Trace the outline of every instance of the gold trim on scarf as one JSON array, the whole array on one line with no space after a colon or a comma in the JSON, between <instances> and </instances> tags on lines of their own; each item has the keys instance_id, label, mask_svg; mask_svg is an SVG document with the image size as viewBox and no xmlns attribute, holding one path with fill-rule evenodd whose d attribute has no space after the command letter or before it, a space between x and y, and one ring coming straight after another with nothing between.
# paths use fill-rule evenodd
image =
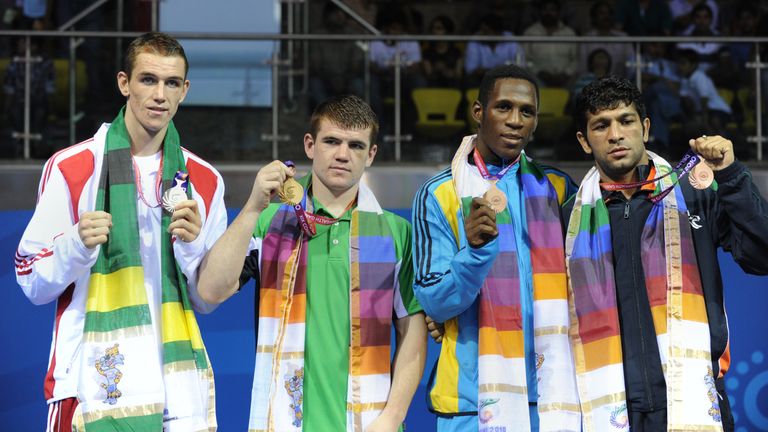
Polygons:
<instances>
[{"instance_id":1,"label":"gold trim on scarf","mask_svg":"<svg viewBox=\"0 0 768 432\"><path fill-rule=\"evenodd\" d=\"M504 392L520 394L527 395L527 386L518 386L509 384L501 383L486 383L478 386L478 390L480 393L487 392Z\"/></svg>"},{"instance_id":2,"label":"gold trim on scarf","mask_svg":"<svg viewBox=\"0 0 768 432\"><path fill-rule=\"evenodd\" d=\"M564 326L549 326L547 327L536 328L534 331L534 335L535 337L551 335L568 335L568 327Z\"/></svg>"},{"instance_id":3,"label":"gold trim on scarf","mask_svg":"<svg viewBox=\"0 0 768 432\"><path fill-rule=\"evenodd\" d=\"M582 402L582 412L587 413L591 413L595 409L611 404L621 403L625 402L626 396L625 392L619 392L612 394L607 395L588 401Z\"/></svg>"},{"instance_id":4,"label":"gold trim on scarf","mask_svg":"<svg viewBox=\"0 0 768 432\"><path fill-rule=\"evenodd\" d=\"M577 403L573 403L555 402L557 403L543 404L538 404L538 412L563 411L568 411L577 413L581 412L579 405Z\"/></svg>"},{"instance_id":5,"label":"gold trim on scarf","mask_svg":"<svg viewBox=\"0 0 768 432\"><path fill-rule=\"evenodd\" d=\"M711 353L709 351L703 350L686 349L674 346L670 346L670 350L673 357L682 357L686 359L692 359L705 361L710 362L712 361Z\"/></svg>"},{"instance_id":6,"label":"gold trim on scarf","mask_svg":"<svg viewBox=\"0 0 768 432\"><path fill-rule=\"evenodd\" d=\"M163 365L163 369L165 374L182 372L186 372L198 369L194 360L185 360L183 361L179 361ZM202 379L207 379L206 377Z\"/></svg>"},{"instance_id":7,"label":"gold trim on scarf","mask_svg":"<svg viewBox=\"0 0 768 432\"><path fill-rule=\"evenodd\" d=\"M299 351L295 351L291 352L281 352L279 358L282 359L298 359L303 358L305 352ZM275 349L274 345L257 345L257 354L273 354L274 356Z\"/></svg>"},{"instance_id":8,"label":"gold trim on scarf","mask_svg":"<svg viewBox=\"0 0 768 432\"><path fill-rule=\"evenodd\" d=\"M701 431L717 431L722 432L723 428L718 425L702 425L685 424L681 425L668 425L667 432L678 432Z\"/></svg>"},{"instance_id":9,"label":"gold trim on scarf","mask_svg":"<svg viewBox=\"0 0 768 432\"><path fill-rule=\"evenodd\" d=\"M381 402L357 403L355 404L347 402L347 408L346 408L348 412L353 412L357 414L367 411L382 410L386 407L387 402Z\"/></svg>"},{"instance_id":10,"label":"gold trim on scarf","mask_svg":"<svg viewBox=\"0 0 768 432\"><path fill-rule=\"evenodd\" d=\"M85 413L83 411L82 416L83 420L86 424L97 421L103 418L108 417L121 418L154 415L162 415L165 405L164 403L156 403L154 404L143 405L103 410L98 410Z\"/></svg>"},{"instance_id":11,"label":"gold trim on scarf","mask_svg":"<svg viewBox=\"0 0 768 432\"><path fill-rule=\"evenodd\" d=\"M89 343L113 343L120 340L144 336L155 333L151 324L116 329L105 332L99 332L91 331L83 333L84 342Z\"/></svg>"}]
</instances>

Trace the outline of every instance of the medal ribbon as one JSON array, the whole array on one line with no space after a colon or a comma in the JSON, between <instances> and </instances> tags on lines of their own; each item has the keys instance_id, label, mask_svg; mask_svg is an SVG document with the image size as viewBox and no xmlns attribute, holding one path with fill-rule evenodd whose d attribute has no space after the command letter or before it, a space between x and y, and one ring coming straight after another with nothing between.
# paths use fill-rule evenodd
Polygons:
<instances>
[{"instance_id":1,"label":"medal ribbon","mask_svg":"<svg viewBox=\"0 0 768 432\"><path fill-rule=\"evenodd\" d=\"M163 169L163 161L164 155L161 153L160 163L156 177L156 183L155 187L156 193L156 205L150 205L144 196L143 189L141 185L141 173L138 166L135 161L135 160L132 154L131 156L137 192L141 201L150 208L155 208L160 207L162 203L160 194Z\"/></svg>"},{"instance_id":2,"label":"medal ribbon","mask_svg":"<svg viewBox=\"0 0 768 432\"><path fill-rule=\"evenodd\" d=\"M490 174L485 163L476 147L473 152L473 158L477 167L484 179L494 181L494 183L502 178L519 160L520 156L512 163L500 171L495 175Z\"/></svg>"},{"instance_id":3,"label":"medal ribbon","mask_svg":"<svg viewBox=\"0 0 768 432\"><path fill-rule=\"evenodd\" d=\"M656 194L649 196L649 200L655 204L660 201L673 190L679 179L687 174L702 160L700 156L693 152L693 150L688 150L681 159L671 171L661 176L649 180L627 183L600 183L600 187L604 190L611 191L617 191L637 188L647 184L654 183L661 179L674 173L678 173L678 179L670 186Z\"/></svg>"},{"instance_id":4,"label":"medal ribbon","mask_svg":"<svg viewBox=\"0 0 768 432\"><path fill-rule=\"evenodd\" d=\"M292 206L295 212L301 228L304 233L309 237L313 237L316 233L315 224L327 225L331 225L335 223L340 219L336 218L330 218L312 213L305 210L301 203L307 203L308 197L308 191L312 184L308 184L301 202ZM357 201L355 198L346 208L342 213L346 213ZM295 167L295 164L291 161L285 161L284 164L289 167Z\"/></svg>"}]
</instances>

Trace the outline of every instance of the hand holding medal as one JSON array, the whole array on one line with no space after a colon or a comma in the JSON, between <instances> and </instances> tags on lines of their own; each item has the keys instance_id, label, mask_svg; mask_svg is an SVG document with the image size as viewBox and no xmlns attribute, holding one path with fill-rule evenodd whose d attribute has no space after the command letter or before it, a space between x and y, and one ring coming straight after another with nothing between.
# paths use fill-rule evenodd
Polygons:
<instances>
[{"instance_id":1,"label":"hand holding medal","mask_svg":"<svg viewBox=\"0 0 768 432\"><path fill-rule=\"evenodd\" d=\"M733 145L731 141L720 136L712 136L702 135L701 137L689 140L690 148L702 158L705 165L712 171L719 171L731 165L734 161Z\"/></svg>"},{"instance_id":2,"label":"hand holding medal","mask_svg":"<svg viewBox=\"0 0 768 432\"><path fill-rule=\"evenodd\" d=\"M174 177L172 186L163 193L161 202L164 210L171 214L171 221L168 227L168 232L177 238L188 243L194 241L198 236L201 230L202 224L201 218L197 203L194 199L190 199L187 194L189 183L189 177L188 173L181 171L177 171Z\"/></svg>"}]
</instances>

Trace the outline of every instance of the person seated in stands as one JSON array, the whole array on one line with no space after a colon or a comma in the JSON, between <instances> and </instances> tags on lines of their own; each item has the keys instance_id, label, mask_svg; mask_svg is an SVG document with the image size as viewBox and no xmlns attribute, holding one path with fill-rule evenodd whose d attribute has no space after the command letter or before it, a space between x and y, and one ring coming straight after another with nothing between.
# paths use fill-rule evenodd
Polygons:
<instances>
[{"instance_id":1,"label":"person seated in stands","mask_svg":"<svg viewBox=\"0 0 768 432\"><path fill-rule=\"evenodd\" d=\"M691 32L694 26L693 21L693 11L696 6L702 3L707 5L712 12L712 19L710 25L711 31L716 31L718 23L719 13L719 8L717 4L714 0L671 0L669 3L669 8L672 15L674 32L678 34L687 34Z\"/></svg>"},{"instance_id":2,"label":"person seated in stands","mask_svg":"<svg viewBox=\"0 0 768 432\"><path fill-rule=\"evenodd\" d=\"M363 76L364 52L354 41L311 41L309 55L309 68L310 72L309 85L310 102L313 107L335 94L354 94L362 97L363 91ZM348 15L330 1L323 7L321 28L315 29L317 33L327 34L342 33L354 33L358 32L351 25Z\"/></svg>"},{"instance_id":3,"label":"person seated in stands","mask_svg":"<svg viewBox=\"0 0 768 432\"><path fill-rule=\"evenodd\" d=\"M500 65L511 64L525 64L525 53L522 47L516 42L484 42L472 41L467 44L464 66L467 80L467 85L477 87L483 76L488 70ZM497 35L512 35L510 31L504 31L504 23L502 18L495 14L487 14L480 20L475 34L492 36Z\"/></svg>"},{"instance_id":4,"label":"person seated in stands","mask_svg":"<svg viewBox=\"0 0 768 432\"><path fill-rule=\"evenodd\" d=\"M685 115L687 125L696 125L708 134L721 134L726 124L731 121L732 109L719 94L711 78L699 68L699 56L694 50L680 50L678 54L678 70L681 76L680 89L681 102Z\"/></svg>"},{"instance_id":5,"label":"person seated in stands","mask_svg":"<svg viewBox=\"0 0 768 432\"><path fill-rule=\"evenodd\" d=\"M612 58L606 49L598 48L589 53L588 60L588 72L580 76L571 87L570 97L574 101L584 87L591 82L597 79L602 78L612 73Z\"/></svg>"},{"instance_id":6,"label":"person seated in stands","mask_svg":"<svg viewBox=\"0 0 768 432\"><path fill-rule=\"evenodd\" d=\"M433 41L425 44L423 50L423 58L422 62L425 77L429 86L459 88L461 85L463 65L463 55L461 51L454 42L439 41ZM448 16L440 15L433 19L430 25L429 32L432 35L449 35L454 33L454 23Z\"/></svg>"},{"instance_id":7,"label":"person seated in stands","mask_svg":"<svg viewBox=\"0 0 768 432\"><path fill-rule=\"evenodd\" d=\"M699 3L691 13L693 26L684 32L683 35L689 36L712 37L717 36L720 34L711 28L713 20L713 10L705 3ZM722 45L719 42L684 42L677 45L678 49L689 49L694 51L698 54L699 60L699 67L705 73L715 64L719 50Z\"/></svg>"},{"instance_id":8,"label":"person seated in stands","mask_svg":"<svg viewBox=\"0 0 768 432\"><path fill-rule=\"evenodd\" d=\"M588 57L597 49L601 49L605 50L612 60L611 74L622 76L626 76L627 72L627 62L634 60L634 51L631 43L613 43L591 42L579 44L579 72L584 73L589 72L589 68ZM611 3L602 0L594 3L590 9L591 25L593 26L583 35L588 36L626 36L626 33L618 29L615 21L613 8Z\"/></svg>"},{"instance_id":9,"label":"person seated in stands","mask_svg":"<svg viewBox=\"0 0 768 432\"><path fill-rule=\"evenodd\" d=\"M371 91L371 105L375 112L382 116L383 131L384 139L391 132L390 128L393 122L390 117L393 108L384 108L384 98L394 97L395 88L394 84L396 60L399 52L401 76L401 95L403 103L403 116L406 125L412 123L416 118L415 109L411 102L410 94L413 89L426 86L426 81L422 73L422 57L419 42L413 41L376 40L370 43ZM384 34L393 35L402 35L407 33L408 15L405 10L398 8L380 9L377 19L377 26Z\"/></svg>"},{"instance_id":10,"label":"person seated in stands","mask_svg":"<svg viewBox=\"0 0 768 432\"><path fill-rule=\"evenodd\" d=\"M617 0L615 4L616 10L616 19L619 28L631 36L641 36L670 35L672 26L672 16L668 4L665 0Z\"/></svg>"},{"instance_id":11,"label":"person seated in stands","mask_svg":"<svg viewBox=\"0 0 768 432\"><path fill-rule=\"evenodd\" d=\"M531 69L537 76L544 86L553 86L557 87L566 85L575 77L578 61L578 48L576 44L570 43L527 43L525 47L526 57L531 64ZM539 20L524 31L524 36L577 36L572 28L564 24L560 19L560 12L561 8L559 0L544 0L541 4Z\"/></svg>"}]
</instances>

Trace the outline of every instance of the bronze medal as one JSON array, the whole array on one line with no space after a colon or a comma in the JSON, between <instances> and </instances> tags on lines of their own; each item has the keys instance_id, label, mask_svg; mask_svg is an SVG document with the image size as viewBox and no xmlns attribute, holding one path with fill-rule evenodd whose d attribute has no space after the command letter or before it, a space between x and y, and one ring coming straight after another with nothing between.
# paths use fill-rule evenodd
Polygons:
<instances>
[{"instance_id":1,"label":"bronze medal","mask_svg":"<svg viewBox=\"0 0 768 432\"><path fill-rule=\"evenodd\" d=\"M492 185L484 195L484 199L488 201L491 207L497 214L502 212L506 209L507 205L507 199L504 193L494 185Z\"/></svg>"},{"instance_id":2,"label":"bronze medal","mask_svg":"<svg viewBox=\"0 0 768 432\"><path fill-rule=\"evenodd\" d=\"M278 191L278 196L281 201L286 204L293 206L301 203L304 194L304 190L301 184L292 178L288 178L283 184L282 186Z\"/></svg>"},{"instance_id":3,"label":"bronze medal","mask_svg":"<svg viewBox=\"0 0 768 432\"><path fill-rule=\"evenodd\" d=\"M705 189L710 187L713 182L714 178L714 174L711 168L703 161L701 161L693 168L689 174L689 182L694 188L699 189Z\"/></svg>"}]
</instances>

